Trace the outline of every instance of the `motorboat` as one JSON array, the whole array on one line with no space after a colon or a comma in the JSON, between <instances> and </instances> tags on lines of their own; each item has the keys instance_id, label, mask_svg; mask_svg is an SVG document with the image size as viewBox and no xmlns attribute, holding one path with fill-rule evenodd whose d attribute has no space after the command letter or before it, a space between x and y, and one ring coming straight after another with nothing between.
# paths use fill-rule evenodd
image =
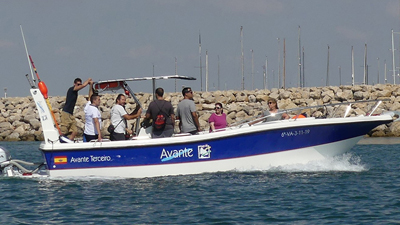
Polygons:
<instances>
[{"instance_id":1,"label":"motorboat","mask_svg":"<svg viewBox=\"0 0 400 225\"><path fill-rule=\"evenodd\" d=\"M47 98L47 90L42 90L41 86L31 82L30 91L38 111L43 132L44 139L39 148L43 156L44 162L35 164L11 159L10 153L0 147L0 173L4 176L37 176L41 175L53 177L110 177L137 178L207 173L241 170L262 170L266 168L294 164L304 164L310 162L340 155L350 150L366 134L372 129L380 125L392 122L398 118L398 113L386 111L376 113L383 100L371 100L355 102L345 102L283 110L292 115L299 115L305 111L312 112L312 107L323 114L317 117L311 113L304 118L294 117L290 119L265 122L260 118L238 122L217 132L203 131L196 135L191 135L187 133L177 133L171 137L151 139L151 127L139 127L139 120L135 129L136 136L124 141L111 141L107 140L87 142L66 140L60 133ZM153 90L156 80L181 79L195 80L191 77L176 75L136 78L129 78L99 81L94 84L95 89L100 92L109 91L123 91L133 97L138 105L140 103L130 88L128 82L135 82L148 80L153 82ZM360 103L374 103L367 114L358 116L348 116L353 104ZM344 115L337 115L338 107L345 107ZM32 170L25 169L24 165L35 166Z\"/></svg>"}]
</instances>

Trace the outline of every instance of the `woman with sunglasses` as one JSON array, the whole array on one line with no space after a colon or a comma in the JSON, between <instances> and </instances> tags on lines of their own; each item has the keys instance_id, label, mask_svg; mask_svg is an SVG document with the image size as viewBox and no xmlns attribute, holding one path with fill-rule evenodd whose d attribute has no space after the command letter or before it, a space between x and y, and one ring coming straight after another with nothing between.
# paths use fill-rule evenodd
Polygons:
<instances>
[{"instance_id":1,"label":"woman with sunglasses","mask_svg":"<svg viewBox=\"0 0 400 225\"><path fill-rule=\"evenodd\" d=\"M277 100L273 98L269 98L268 103L269 110L268 111L264 111L264 115L263 116L265 117L264 122L270 121L274 121L284 119L288 119L290 118L288 114L284 113L282 113L279 109L277 102ZM269 116L267 117L265 116Z\"/></svg>"},{"instance_id":2,"label":"woman with sunglasses","mask_svg":"<svg viewBox=\"0 0 400 225\"><path fill-rule=\"evenodd\" d=\"M263 113L262 117L264 118L263 120L259 119L249 123L249 125L252 125L261 121L266 122L280 120L286 119L290 119L290 116L286 113L282 113L281 109L280 111L277 102L277 100L273 98L269 98L268 103L269 110L263 112Z\"/></svg>"},{"instance_id":3,"label":"woman with sunglasses","mask_svg":"<svg viewBox=\"0 0 400 225\"><path fill-rule=\"evenodd\" d=\"M222 129L227 127L227 124L226 115L223 111L222 104L220 103L216 103L214 108L215 112L210 116L209 121L210 128L210 132L214 132L216 130Z\"/></svg>"}]
</instances>

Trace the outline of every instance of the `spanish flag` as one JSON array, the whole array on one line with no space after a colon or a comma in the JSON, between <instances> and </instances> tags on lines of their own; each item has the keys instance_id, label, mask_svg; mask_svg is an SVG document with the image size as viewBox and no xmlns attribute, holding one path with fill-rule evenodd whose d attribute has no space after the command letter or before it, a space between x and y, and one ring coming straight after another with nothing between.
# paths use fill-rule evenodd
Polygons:
<instances>
[{"instance_id":1,"label":"spanish flag","mask_svg":"<svg viewBox=\"0 0 400 225\"><path fill-rule=\"evenodd\" d=\"M55 156L54 159L54 164L67 164L67 156Z\"/></svg>"}]
</instances>

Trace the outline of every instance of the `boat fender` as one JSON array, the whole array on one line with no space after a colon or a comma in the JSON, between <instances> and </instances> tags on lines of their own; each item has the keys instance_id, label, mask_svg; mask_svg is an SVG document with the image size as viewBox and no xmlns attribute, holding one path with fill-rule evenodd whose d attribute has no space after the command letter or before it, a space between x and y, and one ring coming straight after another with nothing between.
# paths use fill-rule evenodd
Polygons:
<instances>
[{"instance_id":1,"label":"boat fender","mask_svg":"<svg viewBox=\"0 0 400 225\"><path fill-rule=\"evenodd\" d=\"M298 115L295 116L291 118L293 119L296 119L305 118L307 117L302 114Z\"/></svg>"},{"instance_id":2,"label":"boat fender","mask_svg":"<svg viewBox=\"0 0 400 225\"><path fill-rule=\"evenodd\" d=\"M48 91L47 87L43 81L41 81L38 83L38 87L42 94L45 99L49 98L48 97Z\"/></svg>"}]
</instances>

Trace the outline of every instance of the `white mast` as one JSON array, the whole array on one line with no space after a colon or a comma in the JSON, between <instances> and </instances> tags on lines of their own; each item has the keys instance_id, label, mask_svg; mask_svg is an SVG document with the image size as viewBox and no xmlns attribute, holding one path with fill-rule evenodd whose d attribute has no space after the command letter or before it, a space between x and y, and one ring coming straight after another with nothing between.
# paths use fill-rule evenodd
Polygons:
<instances>
[{"instance_id":1,"label":"white mast","mask_svg":"<svg viewBox=\"0 0 400 225\"><path fill-rule=\"evenodd\" d=\"M208 92L208 52L206 49L206 92Z\"/></svg>"},{"instance_id":2,"label":"white mast","mask_svg":"<svg viewBox=\"0 0 400 225\"><path fill-rule=\"evenodd\" d=\"M277 38L278 42L278 88L282 87L281 86L281 80L280 65L280 49L281 51L280 46L280 38Z\"/></svg>"},{"instance_id":3,"label":"white mast","mask_svg":"<svg viewBox=\"0 0 400 225\"><path fill-rule=\"evenodd\" d=\"M351 61L352 75L352 86L354 86L354 54L353 45L351 48Z\"/></svg>"},{"instance_id":4,"label":"white mast","mask_svg":"<svg viewBox=\"0 0 400 225\"><path fill-rule=\"evenodd\" d=\"M393 77L393 84L396 84L395 79L395 59L394 50L395 52L394 45L394 34L393 29L391 30L392 34L392 49L391 47L392 53L392 61Z\"/></svg>"},{"instance_id":5,"label":"white mast","mask_svg":"<svg viewBox=\"0 0 400 225\"><path fill-rule=\"evenodd\" d=\"M201 35L199 31L199 51L200 67L200 77L201 87L201 91L203 91L202 75L202 67L201 52Z\"/></svg>"},{"instance_id":6,"label":"white mast","mask_svg":"<svg viewBox=\"0 0 400 225\"><path fill-rule=\"evenodd\" d=\"M267 83L268 75L268 71L267 73L268 69L268 59L266 55L265 73L265 82L264 80L265 84L264 90L265 89L269 88L268 87Z\"/></svg>"},{"instance_id":7,"label":"white mast","mask_svg":"<svg viewBox=\"0 0 400 225\"><path fill-rule=\"evenodd\" d=\"M217 70L218 74L218 90L220 90L220 62L219 55L217 56L218 60L218 72Z\"/></svg>"},{"instance_id":8,"label":"white mast","mask_svg":"<svg viewBox=\"0 0 400 225\"><path fill-rule=\"evenodd\" d=\"M381 83L380 82L380 77L379 79L380 75L380 64L379 57L377 58L378 62L378 69L377 80L377 84Z\"/></svg>"},{"instance_id":9,"label":"white mast","mask_svg":"<svg viewBox=\"0 0 400 225\"><path fill-rule=\"evenodd\" d=\"M36 84L36 81L34 76L32 67L29 57L27 46L25 40L24 34L23 32L22 25L20 25L21 32L24 44L24 45L26 52L28 62L29 68L30 66L30 71L32 78L33 83Z\"/></svg>"},{"instance_id":10,"label":"white mast","mask_svg":"<svg viewBox=\"0 0 400 225\"><path fill-rule=\"evenodd\" d=\"M267 62L267 58L265 64L263 67L263 89L266 90L266 72Z\"/></svg>"},{"instance_id":11,"label":"white mast","mask_svg":"<svg viewBox=\"0 0 400 225\"><path fill-rule=\"evenodd\" d=\"M304 72L305 68L305 58L304 49L304 45L302 48L302 86L304 89L305 85L305 70Z\"/></svg>"},{"instance_id":12,"label":"white mast","mask_svg":"<svg viewBox=\"0 0 400 225\"><path fill-rule=\"evenodd\" d=\"M175 75L177 75L177 59L175 56ZM177 92L177 79L175 79L175 92Z\"/></svg>"},{"instance_id":13,"label":"white mast","mask_svg":"<svg viewBox=\"0 0 400 225\"><path fill-rule=\"evenodd\" d=\"M302 82L301 65L301 47L300 36L301 32L300 30L300 26L298 26L298 77L299 81L298 83L298 87L302 87Z\"/></svg>"},{"instance_id":14,"label":"white mast","mask_svg":"<svg viewBox=\"0 0 400 225\"><path fill-rule=\"evenodd\" d=\"M241 44L241 65L242 81L242 90L244 90L244 60L243 45L243 26L240 27Z\"/></svg>"},{"instance_id":15,"label":"white mast","mask_svg":"<svg viewBox=\"0 0 400 225\"><path fill-rule=\"evenodd\" d=\"M364 85L368 85L367 70L367 44L365 43L364 59L364 78L363 83Z\"/></svg>"},{"instance_id":16,"label":"white mast","mask_svg":"<svg viewBox=\"0 0 400 225\"><path fill-rule=\"evenodd\" d=\"M285 83L286 79L286 74L285 67L286 53L285 38L283 40L283 89L287 88L285 87L286 81Z\"/></svg>"},{"instance_id":17,"label":"white mast","mask_svg":"<svg viewBox=\"0 0 400 225\"><path fill-rule=\"evenodd\" d=\"M387 83L387 67L386 60L384 60L384 72L385 70L384 75L384 81L386 85Z\"/></svg>"},{"instance_id":18,"label":"white mast","mask_svg":"<svg viewBox=\"0 0 400 225\"><path fill-rule=\"evenodd\" d=\"M329 86L329 53L330 47L328 44L328 48L327 61L327 71L326 82L326 86Z\"/></svg>"},{"instance_id":19,"label":"white mast","mask_svg":"<svg viewBox=\"0 0 400 225\"><path fill-rule=\"evenodd\" d=\"M251 71L252 79L252 90L254 90L254 53L253 49L251 49L252 57L252 63L251 61L252 65Z\"/></svg>"}]
</instances>

